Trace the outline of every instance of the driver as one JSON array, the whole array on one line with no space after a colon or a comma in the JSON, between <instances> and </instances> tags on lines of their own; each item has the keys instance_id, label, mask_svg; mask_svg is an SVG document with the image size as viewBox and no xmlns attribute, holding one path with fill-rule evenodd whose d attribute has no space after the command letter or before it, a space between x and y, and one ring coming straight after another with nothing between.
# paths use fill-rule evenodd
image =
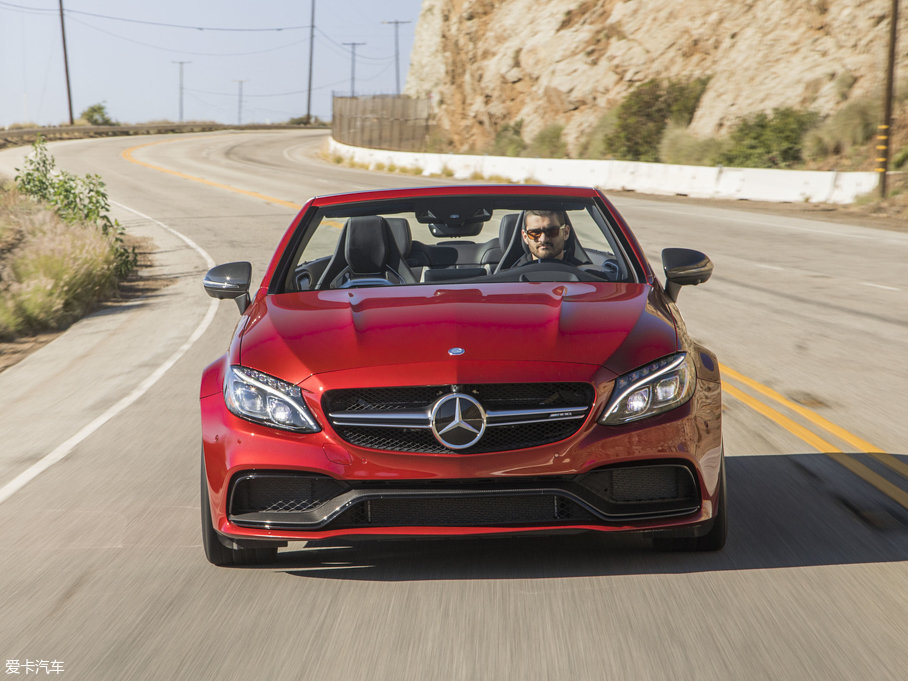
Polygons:
<instances>
[{"instance_id":1,"label":"driver","mask_svg":"<svg viewBox=\"0 0 908 681\"><path fill-rule=\"evenodd\" d=\"M542 260L556 260L571 265L578 265L583 264L580 260L565 252L565 245L571 234L571 228L566 222L565 212L558 210L526 210L522 238L529 252L525 254L514 263L515 267Z\"/></svg>"}]
</instances>

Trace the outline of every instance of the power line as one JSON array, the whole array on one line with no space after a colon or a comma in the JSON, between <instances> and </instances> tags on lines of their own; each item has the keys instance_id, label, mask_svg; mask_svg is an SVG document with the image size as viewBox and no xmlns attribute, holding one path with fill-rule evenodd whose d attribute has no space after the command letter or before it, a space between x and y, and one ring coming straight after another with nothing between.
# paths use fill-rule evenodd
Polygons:
<instances>
[{"instance_id":1,"label":"power line","mask_svg":"<svg viewBox=\"0 0 908 681\"><path fill-rule=\"evenodd\" d=\"M276 27L250 28L218 27L174 24L170 23L135 19L69 9L65 13L122 22L188 30L227 32L274 32L298 30L311 28L307 25ZM53 9L37 8L6 2L0 2L0 6L35 13L49 13L56 11Z\"/></svg>"},{"instance_id":2,"label":"power line","mask_svg":"<svg viewBox=\"0 0 908 681\"><path fill-rule=\"evenodd\" d=\"M126 37L101 28L84 21L78 19L70 18L71 21L84 26L93 30L126 42L162 51L184 55L216 57L250 56L272 52L302 44L304 40L296 41L278 46L264 49L244 52L212 53L191 51L192 50L169 48Z\"/></svg>"},{"instance_id":3,"label":"power line","mask_svg":"<svg viewBox=\"0 0 908 681\"><path fill-rule=\"evenodd\" d=\"M56 13L58 9L50 8L36 8L18 5L5 2L0 2L0 7L18 10L21 13L38 14L42 14L46 16L49 16Z\"/></svg>"},{"instance_id":4,"label":"power line","mask_svg":"<svg viewBox=\"0 0 908 681\"><path fill-rule=\"evenodd\" d=\"M351 50L345 50L343 46L351 44L352 43L339 43L330 36L317 27L314 29L331 43L343 49L345 53L349 53ZM360 55L360 58L370 61L386 61L392 59L392 56L380 57L371 57L364 55ZM364 42L359 44L365 44Z\"/></svg>"}]
</instances>

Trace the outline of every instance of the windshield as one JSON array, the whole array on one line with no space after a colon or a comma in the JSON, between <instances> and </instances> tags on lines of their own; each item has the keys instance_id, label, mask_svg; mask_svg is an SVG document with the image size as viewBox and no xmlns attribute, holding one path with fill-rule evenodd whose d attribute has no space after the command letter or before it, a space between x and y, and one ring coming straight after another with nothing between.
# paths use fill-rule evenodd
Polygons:
<instances>
[{"instance_id":1,"label":"windshield","mask_svg":"<svg viewBox=\"0 0 908 681\"><path fill-rule=\"evenodd\" d=\"M551 199L524 196L492 197L434 197L406 200L343 204L319 209L301 228L291 245L286 273L275 292L447 283L538 281L590 281L631 282L638 281L617 233L594 201L587 199Z\"/></svg>"}]
</instances>

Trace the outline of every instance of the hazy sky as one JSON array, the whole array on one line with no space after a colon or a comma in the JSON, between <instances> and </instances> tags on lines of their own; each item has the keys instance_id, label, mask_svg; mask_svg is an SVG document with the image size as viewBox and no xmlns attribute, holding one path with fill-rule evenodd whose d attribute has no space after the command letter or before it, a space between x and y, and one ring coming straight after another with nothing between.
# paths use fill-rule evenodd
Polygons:
<instances>
[{"instance_id":1,"label":"hazy sky","mask_svg":"<svg viewBox=\"0 0 908 681\"><path fill-rule=\"evenodd\" d=\"M184 61L183 119L237 123L239 114L239 80L243 80L242 122L278 122L306 114L311 0L63 0L74 117L91 105L102 101L113 119L126 123L179 118L179 65L173 62ZM311 111L313 115L330 119L332 91L349 95L351 82L351 49L342 43L366 43L356 48L355 86L357 95L395 92L394 26L382 21L411 21L398 26L400 50L400 84L404 86L421 0L316 0ZM0 0L0 126L27 121L48 125L68 122L62 43L58 0ZM216 30L212 29L279 29L283 30Z\"/></svg>"}]
</instances>

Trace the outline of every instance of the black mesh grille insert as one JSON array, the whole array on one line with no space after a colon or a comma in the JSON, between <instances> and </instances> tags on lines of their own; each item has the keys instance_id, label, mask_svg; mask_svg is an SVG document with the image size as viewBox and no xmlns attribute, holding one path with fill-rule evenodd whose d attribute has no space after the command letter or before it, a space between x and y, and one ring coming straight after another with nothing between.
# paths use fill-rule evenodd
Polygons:
<instances>
[{"instance_id":1,"label":"black mesh grille insert","mask_svg":"<svg viewBox=\"0 0 908 681\"><path fill-rule=\"evenodd\" d=\"M593 387L583 383L532 383L528 384L481 384L457 386L458 392L468 394L477 399L487 411L542 409L589 408L593 399ZM425 410L439 398L454 391L451 385L337 390L325 392L322 405L326 413L339 412L372 412L389 413ZM469 448L457 451L461 454L467 454L518 449L553 443L570 437L584 423L582 419L506 426L489 426L480 442ZM367 448L416 453L451 453L449 449L440 444L428 429L418 429L360 426L338 426L332 420L332 425L340 437L351 444Z\"/></svg>"},{"instance_id":2,"label":"black mesh grille insert","mask_svg":"<svg viewBox=\"0 0 908 681\"><path fill-rule=\"evenodd\" d=\"M539 523L550 524L557 521L572 522L585 522L595 520L595 516L570 500L553 494L539 495L499 495L484 497L427 498L401 498L373 499L343 514L325 529L370 526L501 526Z\"/></svg>"},{"instance_id":3,"label":"black mesh grille insert","mask_svg":"<svg viewBox=\"0 0 908 681\"><path fill-rule=\"evenodd\" d=\"M590 473L581 479L580 484L602 498L613 504L669 503L678 502L699 503L698 489L692 474L686 467L678 465L648 465L640 466L605 468Z\"/></svg>"},{"instance_id":4,"label":"black mesh grille insert","mask_svg":"<svg viewBox=\"0 0 908 681\"><path fill-rule=\"evenodd\" d=\"M320 476L264 473L239 476L234 483L229 512L232 515L267 512L288 513L307 511L347 490L347 485L325 476Z\"/></svg>"},{"instance_id":5,"label":"black mesh grille insert","mask_svg":"<svg viewBox=\"0 0 908 681\"><path fill-rule=\"evenodd\" d=\"M593 397L592 387L584 383L518 383L514 384L489 384L459 385L457 391L471 395L482 403L486 410L504 409L559 408L589 406ZM383 412L408 411L427 407L442 396L454 391L452 385L349 389L327 391L323 398L323 406L326 412L343 411L379 411Z\"/></svg>"}]
</instances>

